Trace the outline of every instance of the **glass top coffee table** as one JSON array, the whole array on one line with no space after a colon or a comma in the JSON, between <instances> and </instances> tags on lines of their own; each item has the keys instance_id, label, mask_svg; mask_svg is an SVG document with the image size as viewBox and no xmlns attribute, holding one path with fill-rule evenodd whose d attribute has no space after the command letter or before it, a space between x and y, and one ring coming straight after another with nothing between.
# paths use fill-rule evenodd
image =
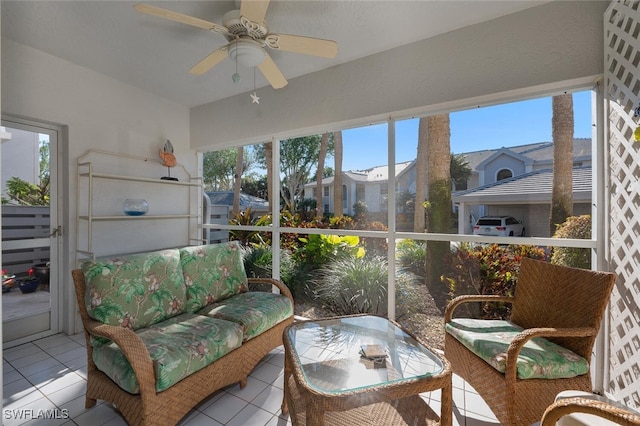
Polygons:
<instances>
[{"instance_id":1,"label":"glass top coffee table","mask_svg":"<svg viewBox=\"0 0 640 426\"><path fill-rule=\"evenodd\" d=\"M284 332L285 361L283 414L289 412L294 425L343 425L355 426L363 424L397 425L402 424L423 425L440 424L450 426L452 421L451 368L446 358L434 353L400 328L398 324L381 317L362 315L298 322L287 327ZM441 389L441 413L440 418L431 410L419 393Z\"/></svg>"}]
</instances>

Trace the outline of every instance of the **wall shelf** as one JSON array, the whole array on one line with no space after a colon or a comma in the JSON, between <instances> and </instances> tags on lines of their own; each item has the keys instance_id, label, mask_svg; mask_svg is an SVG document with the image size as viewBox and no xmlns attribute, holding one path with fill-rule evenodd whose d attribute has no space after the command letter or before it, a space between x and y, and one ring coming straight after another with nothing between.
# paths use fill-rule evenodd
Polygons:
<instances>
[{"instance_id":1,"label":"wall shelf","mask_svg":"<svg viewBox=\"0 0 640 426\"><path fill-rule=\"evenodd\" d=\"M112 173L112 170L140 171L141 175L155 172L160 170L158 161L142 157L91 150L77 160L76 260L123 253L134 251L146 251L164 248L171 238L163 239L162 235L172 231L182 239L181 245L202 244L202 218L200 201L202 196L202 187L201 178L192 178L183 166L178 166L182 181L178 181L119 173ZM119 208L123 198L138 198L141 193L154 197L155 203L151 213L140 216L125 215ZM161 223L159 232L155 225L144 225L143 223L154 223L158 221L170 221ZM145 246L136 250L136 244ZM116 180L124 184L113 183ZM103 247L95 247L101 243Z\"/></svg>"}]
</instances>

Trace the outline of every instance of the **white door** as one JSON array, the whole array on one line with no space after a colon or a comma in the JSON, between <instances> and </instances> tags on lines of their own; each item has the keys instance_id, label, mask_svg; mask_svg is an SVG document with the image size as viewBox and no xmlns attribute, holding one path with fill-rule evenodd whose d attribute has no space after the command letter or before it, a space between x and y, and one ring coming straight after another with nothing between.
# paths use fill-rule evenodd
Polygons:
<instances>
[{"instance_id":1,"label":"white door","mask_svg":"<svg viewBox=\"0 0 640 426\"><path fill-rule=\"evenodd\" d=\"M8 276L15 276L17 283L32 274L41 277L41 284L34 292L24 293L15 285L8 291L3 289L2 306L3 346L8 347L59 332L59 302L60 286L58 275L60 269L59 256L62 238L58 212L59 204L58 178L59 142L60 128L31 121L3 119L2 124L11 135L11 139L3 142L1 146L2 222L2 268ZM24 189L26 183L34 185L41 191L27 195L10 194L9 188L19 185ZM47 283L46 275L47 265L49 278ZM48 203L44 195L48 193ZM25 206L24 203L37 205Z\"/></svg>"}]
</instances>

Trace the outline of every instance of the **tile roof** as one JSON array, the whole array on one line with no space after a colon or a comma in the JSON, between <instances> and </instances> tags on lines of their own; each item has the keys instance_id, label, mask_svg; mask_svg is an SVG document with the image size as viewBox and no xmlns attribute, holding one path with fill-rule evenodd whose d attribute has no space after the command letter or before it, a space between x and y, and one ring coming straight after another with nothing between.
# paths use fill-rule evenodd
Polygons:
<instances>
[{"instance_id":1,"label":"tile roof","mask_svg":"<svg viewBox=\"0 0 640 426\"><path fill-rule=\"evenodd\" d=\"M470 204L523 203L529 204L534 202L547 203L551 201L551 196L553 180L553 169L543 169L524 174L468 190L455 192L452 196L453 202L464 202ZM574 202L590 201L592 193L592 167L579 167L573 169L573 184Z\"/></svg>"}]
</instances>

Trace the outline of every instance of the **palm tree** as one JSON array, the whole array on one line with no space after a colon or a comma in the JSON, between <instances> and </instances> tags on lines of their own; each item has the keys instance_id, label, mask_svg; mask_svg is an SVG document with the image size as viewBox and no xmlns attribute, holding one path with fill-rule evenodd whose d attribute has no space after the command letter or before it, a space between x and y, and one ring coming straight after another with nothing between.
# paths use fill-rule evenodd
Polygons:
<instances>
[{"instance_id":1,"label":"palm tree","mask_svg":"<svg viewBox=\"0 0 640 426\"><path fill-rule=\"evenodd\" d=\"M334 216L339 217L343 216L343 205L342 170L343 150L342 135L341 131L334 132L334 142L335 148L334 156L335 162L334 185Z\"/></svg>"},{"instance_id":2,"label":"palm tree","mask_svg":"<svg viewBox=\"0 0 640 426\"><path fill-rule=\"evenodd\" d=\"M240 210L240 201L241 183L243 171L244 155L244 149L242 145L237 148L236 159L236 165L234 185L233 212L234 216L238 214Z\"/></svg>"},{"instance_id":3,"label":"palm tree","mask_svg":"<svg viewBox=\"0 0 640 426\"><path fill-rule=\"evenodd\" d=\"M427 118L427 191L429 195L429 212L426 223L428 232L451 233L451 131L449 127L449 114L431 116ZM430 241L427 245L427 262L430 262L431 279L432 283L440 282L441 269L444 263L444 256L449 252L449 243L445 241Z\"/></svg>"},{"instance_id":4,"label":"palm tree","mask_svg":"<svg viewBox=\"0 0 640 426\"><path fill-rule=\"evenodd\" d=\"M323 216L323 186L322 184L325 160L327 155L329 139L328 133L323 133L321 140L320 151L318 161L318 166L316 174L316 216L318 220L321 220Z\"/></svg>"},{"instance_id":5,"label":"palm tree","mask_svg":"<svg viewBox=\"0 0 640 426\"><path fill-rule=\"evenodd\" d=\"M272 142L268 142L264 144L265 154L265 158L267 173L267 195L269 206L269 211L272 212L273 202L273 161L272 157L273 147Z\"/></svg>"},{"instance_id":6,"label":"palm tree","mask_svg":"<svg viewBox=\"0 0 640 426\"><path fill-rule=\"evenodd\" d=\"M550 236L555 233L557 226L565 222L568 217L572 215L573 209L573 188L572 184L573 150L574 119L573 114L573 100L571 93L552 97L552 133L554 152L553 180L550 219Z\"/></svg>"},{"instance_id":7,"label":"palm tree","mask_svg":"<svg viewBox=\"0 0 640 426\"><path fill-rule=\"evenodd\" d=\"M425 116L419 119L418 143L416 161L416 191L414 207L414 232L421 233L425 232L426 227L425 220L425 195L427 171L427 152L428 130L428 120Z\"/></svg>"}]
</instances>

